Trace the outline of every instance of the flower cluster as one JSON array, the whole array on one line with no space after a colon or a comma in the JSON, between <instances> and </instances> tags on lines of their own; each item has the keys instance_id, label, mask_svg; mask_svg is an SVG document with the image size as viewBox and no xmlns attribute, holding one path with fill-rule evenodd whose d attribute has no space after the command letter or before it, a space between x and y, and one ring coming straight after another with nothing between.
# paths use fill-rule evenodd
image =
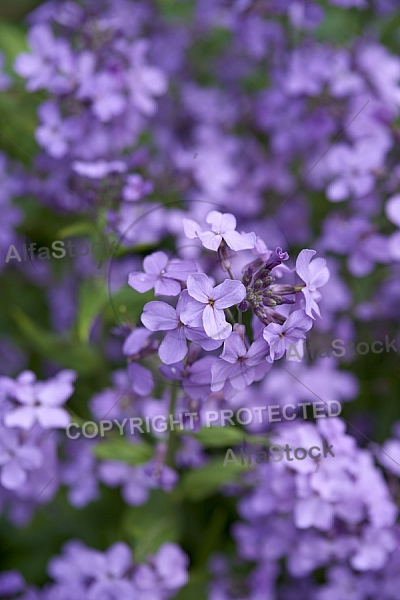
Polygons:
<instances>
[{"instance_id":1,"label":"flower cluster","mask_svg":"<svg viewBox=\"0 0 400 600\"><path fill-rule=\"evenodd\" d=\"M134 272L129 275L129 285L141 293L153 288L156 295L179 296L175 308L163 301L151 301L145 305L141 320L146 329L152 332L167 332L159 345L145 330L134 330L125 344L125 350L129 347L131 365L136 387L141 373L150 380L151 375L142 371L143 367L139 364L139 371L133 370L132 361L143 357L145 348L158 352L161 361L170 367L172 374L188 355L188 341L193 355L185 361L192 371L205 358L200 351L212 352L223 344L223 350L219 358L211 359L211 391L224 390L225 396L232 393L232 389L241 390L261 379L269 369L269 364L282 357L293 342L297 343L305 339L305 333L311 329L315 312L320 315L317 302L323 297L317 289L328 282L329 272L324 259L310 260L316 251L306 249L301 251L296 261L296 271L304 283L297 285L281 283L275 285L276 272L282 269L283 262L290 256L279 247L271 252L253 232L244 234L236 231L236 221L234 215L210 211L205 222L212 224L212 231L204 232L198 224L187 219L184 223L185 233L189 238L198 237L204 247L217 253L222 271L228 271L230 277L215 286L208 275L198 272L194 262L176 259L170 262L162 251L146 257L143 263L144 273ZM231 270L233 258L225 256L226 246L240 253L250 254L251 249L261 255L244 269L241 281L234 279ZM242 324L243 314L250 310L256 319L247 330ZM279 310L297 302L297 310L288 314ZM131 347L134 339L142 343L141 354L137 355L138 348ZM205 401L210 390L205 389L203 397ZM294 273L287 266L286 273ZM237 322L232 311L237 314ZM302 298L297 297L302 292Z\"/></svg>"},{"instance_id":2,"label":"flower cluster","mask_svg":"<svg viewBox=\"0 0 400 600\"><path fill-rule=\"evenodd\" d=\"M164 543L155 555L148 556L146 562L135 564L132 559L132 554L128 545L121 542L113 544L107 551L101 552L88 547L78 540L71 540L64 546L62 556L51 559L47 569L54 582L47 585L42 591L26 586L21 576L15 570L0 574L0 590L3 598L24 598L28 600L44 600L73 598L77 599L98 600L102 598L129 600L133 599L144 600L149 597L165 600L171 599L188 580L187 568L188 558L177 545L172 543ZM14 596L23 592L23 596Z\"/></svg>"},{"instance_id":3,"label":"flower cluster","mask_svg":"<svg viewBox=\"0 0 400 600\"><path fill-rule=\"evenodd\" d=\"M0 377L1 404L0 409L0 478L2 503L9 506L10 512L16 522L22 522L31 516L31 512L37 502L45 502L54 496L60 484L54 477L57 473L58 464L57 451L58 441L54 430L65 428L70 421L70 416L63 406L73 393L73 385L76 375L72 370L62 370L54 377L44 382L36 381L36 375L31 371L24 371L14 380L8 377ZM46 435L49 430L54 436Z\"/></svg>"}]
</instances>

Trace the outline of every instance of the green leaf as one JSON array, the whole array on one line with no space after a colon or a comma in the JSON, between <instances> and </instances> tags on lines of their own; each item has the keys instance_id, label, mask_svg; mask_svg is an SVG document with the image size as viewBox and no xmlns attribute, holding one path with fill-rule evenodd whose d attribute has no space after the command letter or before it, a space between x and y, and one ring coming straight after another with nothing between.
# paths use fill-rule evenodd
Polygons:
<instances>
[{"instance_id":1,"label":"green leaf","mask_svg":"<svg viewBox=\"0 0 400 600\"><path fill-rule=\"evenodd\" d=\"M12 65L17 55L23 52L29 52L29 48L26 39L24 30L18 26L2 20L0 22L0 47L6 56L8 62Z\"/></svg>"},{"instance_id":2,"label":"green leaf","mask_svg":"<svg viewBox=\"0 0 400 600\"><path fill-rule=\"evenodd\" d=\"M107 311L107 317L115 321L116 318L119 323L127 323L134 324L138 323L143 310L144 305L148 302L154 299L154 292L150 291L142 294L137 292L126 284L114 295L110 299Z\"/></svg>"},{"instance_id":3,"label":"green leaf","mask_svg":"<svg viewBox=\"0 0 400 600\"><path fill-rule=\"evenodd\" d=\"M102 310L110 301L107 286L106 288L105 282L100 279L94 279L90 280L85 280L81 285L79 291L79 305L77 323L77 331L78 337L81 343L87 342L90 334L90 329L94 319L100 314Z\"/></svg>"},{"instance_id":4,"label":"green leaf","mask_svg":"<svg viewBox=\"0 0 400 600\"><path fill-rule=\"evenodd\" d=\"M64 227L58 231L57 235L57 239L63 239L67 237L76 237L81 235L88 234L96 232L96 228L94 222L84 221L80 221Z\"/></svg>"},{"instance_id":5,"label":"green leaf","mask_svg":"<svg viewBox=\"0 0 400 600\"><path fill-rule=\"evenodd\" d=\"M214 427L203 427L196 433L189 433L202 444L207 447L225 447L234 446L240 444L245 440L251 443L266 443L267 439L260 436L256 437L248 434L239 428L231 426L218 426Z\"/></svg>"},{"instance_id":6,"label":"green leaf","mask_svg":"<svg viewBox=\"0 0 400 600\"><path fill-rule=\"evenodd\" d=\"M139 465L147 462L153 457L153 447L145 442L141 442L140 444L130 444L126 439L116 439L114 440L108 440L93 447L93 452L96 457L103 460L109 460L125 462L131 465Z\"/></svg>"},{"instance_id":7,"label":"green leaf","mask_svg":"<svg viewBox=\"0 0 400 600\"><path fill-rule=\"evenodd\" d=\"M97 350L87 345L79 345L76 341L64 336L60 336L43 329L35 324L32 320L19 309L14 309L12 312L13 317L26 339L30 344L40 355L57 363L63 367L72 369L81 375L98 372L103 370L103 365L101 357Z\"/></svg>"},{"instance_id":8,"label":"green leaf","mask_svg":"<svg viewBox=\"0 0 400 600\"><path fill-rule=\"evenodd\" d=\"M193 501L199 501L218 492L222 485L232 482L238 482L240 475L247 470L246 465L232 463L228 463L224 468L223 463L224 459L222 456L211 461L205 466L187 473L182 478L180 484L181 491L186 498Z\"/></svg>"},{"instance_id":9,"label":"green leaf","mask_svg":"<svg viewBox=\"0 0 400 600\"><path fill-rule=\"evenodd\" d=\"M155 553L164 542L178 542L180 538L179 512L173 502L170 495L165 494L162 490L153 490L148 501L145 505L138 507L134 507L127 509L123 521L123 531L133 538L134 553L136 561L141 562L150 554Z\"/></svg>"},{"instance_id":10,"label":"green leaf","mask_svg":"<svg viewBox=\"0 0 400 600\"><path fill-rule=\"evenodd\" d=\"M208 589L208 585L210 578L206 570L197 571L193 572L189 572L190 578L186 586L183 587L177 594L173 600L206 600L209 598Z\"/></svg>"}]
</instances>

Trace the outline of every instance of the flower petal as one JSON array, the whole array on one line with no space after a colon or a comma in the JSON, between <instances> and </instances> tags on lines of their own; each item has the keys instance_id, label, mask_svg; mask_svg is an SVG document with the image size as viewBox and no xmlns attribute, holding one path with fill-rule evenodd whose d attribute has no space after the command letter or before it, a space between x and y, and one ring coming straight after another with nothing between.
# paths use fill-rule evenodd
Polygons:
<instances>
[{"instance_id":1,"label":"flower petal","mask_svg":"<svg viewBox=\"0 0 400 600\"><path fill-rule=\"evenodd\" d=\"M222 236L213 232L209 231L199 234L199 237L204 247L210 250L217 251L222 241Z\"/></svg>"},{"instance_id":2,"label":"flower petal","mask_svg":"<svg viewBox=\"0 0 400 600\"><path fill-rule=\"evenodd\" d=\"M246 290L244 286L240 281L227 279L221 284L215 287L213 291L212 297L215 301L215 307L219 309L227 308L239 303L243 300L246 294Z\"/></svg>"},{"instance_id":3,"label":"flower petal","mask_svg":"<svg viewBox=\"0 0 400 600\"><path fill-rule=\"evenodd\" d=\"M169 365L177 362L183 360L187 353L187 345L184 327L180 327L168 332L165 336L159 348L159 356L163 363Z\"/></svg>"},{"instance_id":4,"label":"flower petal","mask_svg":"<svg viewBox=\"0 0 400 600\"><path fill-rule=\"evenodd\" d=\"M232 331L232 326L226 322L224 311L221 309L207 305L203 312L203 325L206 333L213 339L222 340L220 339L225 339L229 336Z\"/></svg>"},{"instance_id":5,"label":"flower petal","mask_svg":"<svg viewBox=\"0 0 400 600\"><path fill-rule=\"evenodd\" d=\"M163 252L159 251L151 254L145 257L143 261L143 267L145 272L149 274L155 275L159 275L166 265L168 260L167 255Z\"/></svg>"},{"instance_id":6,"label":"flower petal","mask_svg":"<svg viewBox=\"0 0 400 600\"><path fill-rule=\"evenodd\" d=\"M202 234L202 230L199 224L193 220L184 218L182 221L183 223L183 227L185 235L190 239L194 239L198 237L200 232Z\"/></svg>"},{"instance_id":7,"label":"flower petal","mask_svg":"<svg viewBox=\"0 0 400 600\"><path fill-rule=\"evenodd\" d=\"M145 273L138 271L134 272L131 272L128 277L128 285L140 293L144 293L152 289L154 286L156 279L155 275Z\"/></svg>"},{"instance_id":8,"label":"flower petal","mask_svg":"<svg viewBox=\"0 0 400 600\"><path fill-rule=\"evenodd\" d=\"M254 232L241 234L236 231L230 231L225 233L224 233L223 237L227 244L232 250L237 251L249 249L254 249L256 241L256 236Z\"/></svg>"},{"instance_id":9,"label":"flower petal","mask_svg":"<svg viewBox=\"0 0 400 600\"><path fill-rule=\"evenodd\" d=\"M309 264L312 257L316 254L316 250L304 249L299 253L296 262L296 271L300 278L307 284L309 280Z\"/></svg>"},{"instance_id":10,"label":"flower petal","mask_svg":"<svg viewBox=\"0 0 400 600\"><path fill-rule=\"evenodd\" d=\"M151 301L145 305L141 317L141 321L146 328L152 331L161 331L172 330L176 328L178 324L178 320L175 309L166 303L159 301Z\"/></svg>"},{"instance_id":11,"label":"flower petal","mask_svg":"<svg viewBox=\"0 0 400 600\"><path fill-rule=\"evenodd\" d=\"M206 304L211 296L213 289L211 282L207 276L207 275L200 273L196 273L189 276L187 282L187 289L190 296L199 302Z\"/></svg>"}]
</instances>

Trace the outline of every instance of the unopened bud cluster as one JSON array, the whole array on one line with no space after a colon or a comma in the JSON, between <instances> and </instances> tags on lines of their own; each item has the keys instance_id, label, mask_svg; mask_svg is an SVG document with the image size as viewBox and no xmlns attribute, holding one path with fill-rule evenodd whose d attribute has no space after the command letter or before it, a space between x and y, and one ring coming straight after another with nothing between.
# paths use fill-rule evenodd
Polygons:
<instances>
[{"instance_id":1,"label":"unopened bud cluster","mask_svg":"<svg viewBox=\"0 0 400 600\"><path fill-rule=\"evenodd\" d=\"M249 265L245 270L242 278L242 282L246 289L246 296L239 306L239 310L243 312L250 309L263 323L267 325L274 322L281 324L285 322L285 318L280 314L274 310L275 307L284 304L294 304L295 302L293 295L301 291L303 285L284 285L274 284L276 278L271 273L272 269L280 265L284 261L288 259L288 254L278 247L265 264L258 259Z\"/></svg>"}]
</instances>

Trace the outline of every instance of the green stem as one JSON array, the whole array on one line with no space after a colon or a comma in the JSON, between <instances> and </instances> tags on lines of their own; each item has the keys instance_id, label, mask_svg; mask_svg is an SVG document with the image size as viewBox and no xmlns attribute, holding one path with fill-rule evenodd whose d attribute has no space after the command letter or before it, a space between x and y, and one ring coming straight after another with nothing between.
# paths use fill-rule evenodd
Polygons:
<instances>
[{"instance_id":1,"label":"green stem","mask_svg":"<svg viewBox=\"0 0 400 600\"><path fill-rule=\"evenodd\" d=\"M175 452L177 448L178 444L178 439L176 435L176 428L170 429L169 434L168 444L166 458L166 464L172 467L175 465L174 460ZM178 392L178 385L172 385L171 400L169 410L169 414L174 415L176 404Z\"/></svg>"},{"instance_id":2,"label":"green stem","mask_svg":"<svg viewBox=\"0 0 400 600\"><path fill-rule=\"evenodd\" d=\"M236 324L236 322L230 309L228 308L226 308L225 311L227 314L230 321L232 325Z\"/></svg>"}]
</instances>

